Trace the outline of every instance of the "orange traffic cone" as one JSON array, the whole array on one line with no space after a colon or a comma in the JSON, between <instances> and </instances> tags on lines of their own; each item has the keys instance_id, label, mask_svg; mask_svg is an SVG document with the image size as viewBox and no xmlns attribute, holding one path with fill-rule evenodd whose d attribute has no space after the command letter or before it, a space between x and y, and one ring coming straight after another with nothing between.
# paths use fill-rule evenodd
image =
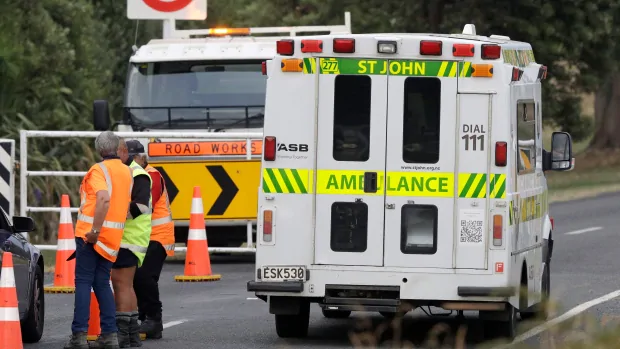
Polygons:
<instances>
[{"instance_id":1,"label":"orange traffic cone","mask_svg":"<svg viewBox=\"0 0 620 349\"><path fill-rule=\"evenodd\" d=\"M88 341L96 341L101 332L100 321L100 311L98 301L95 294L93 289L91 287L91 294L90 311L88 327L87 338ZM112 286L111 279L110 282L110 287L114 295L114 290Z\"/></svg>"},{"instance_id":2,"label":"orange traffic cone","mask_svg":"<svg viewBox=\"0 0 620 349\"><path fill-rule=\"evenodd\" d=\"M208 247L206 231L204 219L203 203L200 188L201 187L195 186L194 189L191 208L190 221L187 244L186 260L184 274L175 276L175 281L183 282L216 281L221 279L221 275L212 274L210 259L208 251Z\"/></svg>"},{"instance_id":3,"label":"orange traffic cone","mask_svg":"<svg viewBox=\"0 0 620 349\"><path fill-rule=\"evenodd\" d=\"M70 210L69 195L63 194L61 201L61 208L58 234L54 283L53 286L46 286L44 289L46 293L75 293L75 259L68 261L66 260L75 252L76 246L74 238L73 223Z\"/></svg>"},{"instance_id":4,"label":"orange traffic cone","mask_svg":"<svg viewBox=\"0 0 620 349\"><path fill-rule=\"evenodd\" d=\"M100 324L100 314L99 305L93 289L91 287L91 292L90 313L88 327L87 340L91 341L95 341L99 335L101 331Z\"/></svg>"},{"instance_id":5,"label":"orange traffic cone","mask_svg":"<svg viewBox=\"0 0 620 349\"><path fill-rule=\"evenodd\" d=\"M2 269L0 279L0 348L23 349L20 323L18 307L17 295L13 265L12 253L6 251L2 256Z\"/></svg>"}]
</instances>

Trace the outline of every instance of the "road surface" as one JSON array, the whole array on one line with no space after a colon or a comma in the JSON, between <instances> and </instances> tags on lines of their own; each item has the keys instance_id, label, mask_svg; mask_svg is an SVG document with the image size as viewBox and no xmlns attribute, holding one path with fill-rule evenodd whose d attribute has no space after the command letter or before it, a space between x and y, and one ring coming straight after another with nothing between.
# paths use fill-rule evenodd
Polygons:
<instances>
[{"instance_id":1,"label":"road surface","mask_svg":"<svg viewBox=\"0 0 620 349\"><path fill-rule=\"evenodd\" d=\"M254 276L252 257L220 257L213 259L213 271L222 275L221 281L206 283L175 283L173 277L184 272L182 262L166 263L161 279L161 287L165 325L164 338L158 341L145 341L142 348L172 348L182 344L184 349L220 348L225 349L264 348L355 348L349 336L350 331L369 319L375 328L385 320L379 314L367 313L354 314L349 320L324 319L317 304L312 306L309 336L302 340L279 339L275 332L273 316L269 314L267 305L246 291L246 282ZM595 198L551 205L551 213L556 225L554 233L555 244L552 265L552 297L559 305L556 316L562 314L568 318L567 326L573 326L576 318L594 319L598 325L609 320L611 324L618 324L620 317L620 279L618 275L620 268L620 233L620 194L609 194ZM69 334L73 307L73 294L46 295L46 321L44 335L40 343L24 346L29 349L60 348ZM455 328L460 324L453 319L438 317L430 318L417 309L403 320L403 337L418 346L429 334L431 327L447 322ZM521 323L515 348L525 344L527 348L546 348L550 331L544 331L544 324ZM467 348L484 348L490 343L483 343L480 323L473 317L463 321L468 328ZM563 339L564 335L555 335L556 340ZM391 347L390 342L384 342L382 346Z\"/></svg>"}]
</instances>

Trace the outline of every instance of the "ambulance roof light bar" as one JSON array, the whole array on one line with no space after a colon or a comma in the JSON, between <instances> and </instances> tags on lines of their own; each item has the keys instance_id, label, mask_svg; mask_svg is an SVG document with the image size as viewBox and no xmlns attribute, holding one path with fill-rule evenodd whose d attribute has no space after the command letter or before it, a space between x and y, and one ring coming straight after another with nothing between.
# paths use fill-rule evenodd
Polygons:
<instances>
[{"instance_id":1,"label":"ambulance roof light bar","mask_svg":"<svg viewBox=\"0 0 620 349\"><path fill-rule=\"evenodd\" d=\"M174 38L179 39L187 39L198 36L213 36L219 30L223 33L225 29L234 30L238 32L247 31L248 33L243 35L262 34L278 34L272 36L279 37L289 37L296 36L300 33L311 32L309 33L324 32L329 32L329 34L351 34L351 16L350 12L345 12L345 25L315 26L302 26L280 27L263 27L241 28L220 28L198 29L184 30L176 29L176 23L174 19L167 19L163 21L163 39L170 39Z\"/></svg>"}]
</instances>

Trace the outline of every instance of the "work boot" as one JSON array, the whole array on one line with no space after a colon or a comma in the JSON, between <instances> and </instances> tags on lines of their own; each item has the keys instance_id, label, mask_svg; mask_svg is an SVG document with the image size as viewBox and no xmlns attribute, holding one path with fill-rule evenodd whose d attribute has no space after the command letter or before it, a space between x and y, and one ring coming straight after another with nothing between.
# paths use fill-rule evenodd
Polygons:
<instances>
[{"instance_id":1,"label":"work boot","mask_svg":"<svg viewBox=\"0 0 620 349\"><path fill-rule=\"evenodd\" d=\"M140 347L142 346L142 342L140 336L140 325L138 321L139 317L139 313L134 311L131 315L130 320L129 329L130 347Z\"/></svg>"},{"instance_id":2,"label":"work boot","mask_svg":"<svg viewBox=\"0 0 620 349\"><path fill-rule=\"evenodd\" d=\"M159 314L154 317L151 317L147 315L145 321L141 324L140 328L140 332L145 334L147 339L161 339L162 337L163 327L161 314Z\"/></svg>"},{"instance_id":3,"label":"work boot","mask_svg":"<svg viewBox=\"0 0 620 349\"><path fill-rule=\"evenodd\" d=\"M131 313L127 312L116 312L116 321L118 329L118 344L120 348L130 348L130 329Z\"/></svg>"},{"instance_id":4,"label":"work boot","mask_svg":"<svg viewBox=\"0 0 620 349\"><path fill-rule=\"evenodd\" d=\"M118 337L116 332L111 333L103 334L98 336L97 340L90 344L90 349L119 349L119 342Z\"/></svg>"},{"instance_id":5,"label":"work boot","mask_svg":"<svg viewBox=\"0 0 620 349\"><path fill-rule=\"evenodd\" d=\"M70 337L70 338L64 346L64 349L89 349L89 345L87 339L87 332L81 332L77 333L73 333Z\"/></svg>"}]
</instances>

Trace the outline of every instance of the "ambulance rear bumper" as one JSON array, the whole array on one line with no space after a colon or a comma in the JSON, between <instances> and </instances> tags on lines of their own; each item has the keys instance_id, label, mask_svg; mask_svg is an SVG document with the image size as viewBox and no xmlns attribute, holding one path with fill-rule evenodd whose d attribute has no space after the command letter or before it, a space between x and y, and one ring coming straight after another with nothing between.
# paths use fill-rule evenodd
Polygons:
<instances>
[{"instance_id":1,"label":"ambulance rear bumper","mask_svg":"<svg viewBox=\"0 0 620 349\"><path fill-rule=\"evenodd\" d=\"M372 290L378 287L386 287L395 288L394 299L407 300L450 301L495 302L504 302L517 295L517 287L508 284L508 274L495 274L486 270L455 270L447 269L431 272L428 268L424 271L411 269L404 271L369 270L367 267L357 271L354 267L312 266L310 276L307 281L293 281L283 282L263 281L259 279L247 282L247 290L261 296L291 296L296 297L319 298L330 296L326 291L336 285Z\"/></svg>"}]
</instances>

